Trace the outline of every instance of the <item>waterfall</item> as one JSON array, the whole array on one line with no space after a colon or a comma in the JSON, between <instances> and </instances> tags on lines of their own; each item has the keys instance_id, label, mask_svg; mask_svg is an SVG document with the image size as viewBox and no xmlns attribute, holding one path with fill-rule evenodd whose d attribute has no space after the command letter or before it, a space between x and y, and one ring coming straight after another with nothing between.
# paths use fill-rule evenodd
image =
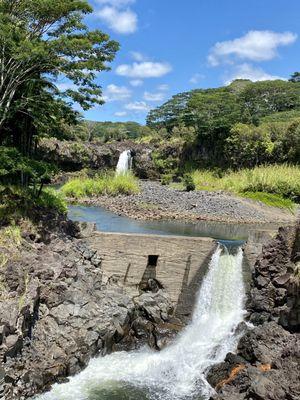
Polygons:
<instances>
[{"instance_id":1,"label":"waterfall","mask_svg":"<svg viewBox=\"0 0 300 400\"><path fill-rule=\"evenodd\" d=\"M127 399L142 400L208 399L212 391L205 378L205 373L210 366L223 360L229 351L234 351L237 344L238 337L235 333L237 326L243 319L244 313L244 289L242 269L243 252L240 247L234 255L229 253L227 249L220 245L213 255L209 267L198 294L192 321L178 337L175 342L160 352L155 352L145 348L139 351L131 352L118 352L102 358L93 359L85 370L75 377L71 377L68 383L53 386L52 391L37 398L41 400L123 400Z\"/></svg>"},{"instance_id":2,"label":"waterfall","mask_svg":"<svg viewBox=\"0 0 300 400\"><path fill-rule=\"evenodd\" d=\"M132 155L130 150L124 150L120 155L116 169L116 175L123 175L130 171L132 167Z\"/></svg>"}]
</instances>

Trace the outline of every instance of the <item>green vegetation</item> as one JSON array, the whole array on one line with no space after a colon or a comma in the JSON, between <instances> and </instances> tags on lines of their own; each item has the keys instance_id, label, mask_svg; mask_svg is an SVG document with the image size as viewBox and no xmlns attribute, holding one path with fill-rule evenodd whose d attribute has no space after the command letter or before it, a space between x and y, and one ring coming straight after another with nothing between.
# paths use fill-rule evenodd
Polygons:
<instances>
[{"instance_id":1,"label":"green vegetation","mask_svg":"<svg viewBox=\"0 0 300 400\"><path fill-rule=\"evenodd\" d=\"M294 212L295 208L295 204L292 200L284 198L283 197L279 195L266 193L258 192L246 192L242 194L243 197L254 200L260 202L261 202L269 206L281 208L291 210L289 211Z\"/></svg>"},{"instance_id":2,"label":"green vegetation","mask_svg":"<svg viewBox=\"0 0 300 400\"><path fill-rule=\"evenodd\" d=\"M36 191L31 188L24 188L17 186L8 185L6 186L0 186L0 225L12 224L24 218L28 218L30 219L40 211L47 210L55 211L62 214L67 214L67 205L62 194L51 188L42 189L37 195Z\"/></svg>"},{"instance_id":3,"label":"green vegetation","mask_svg":"<svg viewBox=\"0 0 300 400\"><path fill-rule=\"evenodd\" d=\"M220 176L220 171L215 172L207 170L197 170L191 173L192 178L195 184L196 190L208 190L213 191L218 190L222 190L230 192L263 202L268 205L273 205L293 209L294 202L300 202L300 167L285 165L275 165L271 166L262 166L251 169L245 169L235 172L227 172Z\"/></svg>"},{"instance_id":4,"label":"green vegetation","mask_svg":"<svg viewBox=\"0 0 300 400\"><path fill-rule=\"evenodd\" d=\"M0 66L1 71L0 92L0 181L1 189L0 211L2 218L7 220L8 211L28 214L30 207L52 206L61 211L65 210L61 200L48 191L43 191L43 185L48 182L55 169L36 158L36 149L39 139L43 137L63 137L80 124L80 114L72 108L73 102L78 103L85 111L97 104L103 104L101 87L95 80L97 72L109 70L109 64L114 58L119 46L117 42L110 40L108 35L98 30L90 31L84 21L86 15L92 13L92 8L86 0L20 0L16 1L2 0L0 4L0 45L1 49ZM55 85L56 79L65 80L66 85ZM63 86L69 87L66 91Z\"/></svg>"},{"instance_id":5,"label":"green vegetation","mask_svg":"<svg viewBox=\"0 0 300 400\"><path fill-rule=\"evenodd\" d=\"M70 136L69 139L74 140L78 140L79 137L78 132L79 130L81 134L80 139L86 141L96 143L106 143L114 141L135 140L147 135L151 134L151 131L148 127L140 125L139 123L129 121L127 122L108 122L84 121L77 126L75 131L73 130L73 135Z\"/></svg>"},{"instance_id":6,"label":"green vegetation","mask_svg":"<svg viewBox=\"0 0 300 400\"><path fill-rule=\"evenodd\" d=\"M60 192L54 189L50 188L47 188L42 191L40 196L39 197L36 201L36 205L46 209L55 210L62 214L66 214L68 210L66 201L64 195Z\"/></svg>"},{"instance_id":7,"label":"green vegetation","mask_svg":"<svg viewBox=\"0 0 300 400\"><path fill-rule=\"evenodd\" d=\"M0 230L0 269L5 267L11 255L16 254L16 250L20 245L22 241L21 232L20 228L13 224ZM0 279L0 297L1 295L1 289L2 283Z\"/></svg>"},{"instance_id":8,"label":"green vegetation","mask_svg":"<svg viewBox=\"0 0 300 400\"><path fill-rule=\"evenodd\" d=\"M156 158L157 165L162 159L161 169L165 168L164 173L169 173L177 168L183 173L188 163L191 167L232 169L249 168L264 164L285 163L299 163L300 159L300 82L296 78L288 82L280 81L253 82L246 80L236 80L228 86L214 89L196 90L176 95L166 103L150 112L147 119L147 124L154 132L151 137L170 142L177 136L181 139L182 150L179 160L175 157L171 160L159 154ZM193 135L186 136L186 129L193 129Z\"/></svg>"},{"instance_id":9,"label":"green vegetation","mask_svg":"<svg viewBox=\"0 0 300 400\"><path fill-rule=\"evenodd\" d=\"M65 196L73 198L78 199L86 197L93 197L105 195L116 196L120 194L128 195L138 193L139 189L138 181L132 174L128 173L129 174L115 176L110 174L100 176L93 178L77 179L73 179L66 183L61 189L62 192Z\"/></svg>"}]
</instances>

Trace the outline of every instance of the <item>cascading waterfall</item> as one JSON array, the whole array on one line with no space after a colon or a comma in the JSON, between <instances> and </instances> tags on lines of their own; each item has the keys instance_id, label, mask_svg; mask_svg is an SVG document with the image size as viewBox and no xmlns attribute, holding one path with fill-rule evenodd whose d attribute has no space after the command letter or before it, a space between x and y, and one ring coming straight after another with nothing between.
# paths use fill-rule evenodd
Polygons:
<instances>
[{"instance_id":1,"label":"cascading waterfall","mask_svg":"<svg viewBox=\"0 0 300 400\"><path fill-rule=\"evenodd\" d=\"M130 150L124 150L120 155L116 169L116 175L123 175L125 174L132 169L132 155Z\"/></svg>"},{"instance_id":2,"label":"cascading waterfall","mask_svg":"<svg viewBox=\"0 0 300 400\"><path fill-rule=\"evenodd\" d=\"M238 338L235 332L238 325L243 319L244 313L244 289L242 269L243 252L240 247L234 255L229 253L227 249L219 245L211 260L208 271L200 288L192 320L185 330L180 334L175 342L160 352L155 352L148 349L132 352L118 352L102 358L93 359L85 370L75 377L71 377L68 383L53 386L52 391L37 398L41 400L123 400L128 399L143 400L208 399L212 391L205 378L205 373L210 366L223 360L228 352L235 350Z\"/></svg>"}]
</instances>

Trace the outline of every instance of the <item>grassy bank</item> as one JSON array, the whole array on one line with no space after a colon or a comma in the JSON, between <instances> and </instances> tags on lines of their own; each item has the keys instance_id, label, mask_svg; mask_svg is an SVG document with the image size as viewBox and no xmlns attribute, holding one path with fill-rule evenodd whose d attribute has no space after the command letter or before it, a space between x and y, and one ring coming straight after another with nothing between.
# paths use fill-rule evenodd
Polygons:
<instances>
[{"instance_id":1,"label":"grassy bank","mask_svg":"<svg viewBox=\"0 0 300 400\"><path fill-rule=\"evenodd\" d=\"M296 203L300 203L300 167L287 165L274 165L270 166L262 166L251 169L245 169L235 172L230 172L223 173L206 170L195 170L190 174L195 185L196 190L206 190L213 191L222 190L243 196L244 197L263 202L268 205L293 210Z\"/></svg>"},{"instance_id":2,"label":"grassy bank","mask_svg":"<svg viewBox=\"0 0 300 400\"><path fill-rule=\"evenodd\" d=\"M51 210L61 214L67 214L67 204L62 194L51 188L44 188L39 194L30 188L25 189L18 186L10 186L0 186L0 226L15 223L23 218L27 218L31 219L34 215L42 214L44 210Z\"/></svg>"},{"instance_id":3,"label":"grassy bank","mask_svg":"<svg viewBox=\"0 0 300 400\"><path fill-rule=\"evenodd\" d=\"M94 178L79 178L73 179L66 183L61 189L62 193L66 196L78 199L86 197L95 197L105 195L116 196L120 194L130 195L131 194L135 194L139 192L139 188L138 181L132 174L121 175L117 176L108 174L108 175L99 176Z\"/></svg>"}]
</instances>

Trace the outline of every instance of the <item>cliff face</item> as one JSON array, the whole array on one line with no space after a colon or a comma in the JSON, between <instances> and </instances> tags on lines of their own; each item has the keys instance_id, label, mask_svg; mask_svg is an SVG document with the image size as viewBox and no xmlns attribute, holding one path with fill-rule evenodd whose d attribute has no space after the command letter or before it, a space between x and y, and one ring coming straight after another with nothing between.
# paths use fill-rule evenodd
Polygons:
<instances>
[{"instance_id":1,"label":"cliff face","mask_svg":"<svg viewBox=\"0 0 300 400\"><path fill-rule=\"evenodd\" d=\"M115 142L106 144L101 144L66 141L60 141L56 139L44 139L40 141L37 151L38 157L47 162L53 163L58 166L64 171L78 171L84 168L98 171L111 169L115 169L120 155L124 150L132 150L134 157L134 170L137 176L143 179L150 178L157 178L158 174L157 170L151 156L153 149L151 145L146 145L138 144L132 141Z\"/></svg>"},{"instance_id":2,"label":"cliff face","mask_svg":"<svg viewBox=\"0 0 300 400\"><path fill-rule=\"evenodd\" d=\"M250 323L254 325L245 329L245 333L239 341L237 354L228 354L224 363L215 366L208 372L208 380L218 393L212 398L220 400L248 400L252 399L287 400L299 400L300 396L300 275L299 271L300 261L300 223L295 227L280 229L275 239L265 246L262 253L257 260L252 271L252 284L247 305Z\"/></svg>"},{"instance_id":3,"label":"cliff face","mask_svg":"<svg viewBox=\"0 0 300 400\"><path fill-rule=\"evenodd\" d=\"M267 246L263 250L262 254L258 259L255 265L253 276L253 287L251 291L251 296L247 307L250 313L250 322L256 325L259 325L269 321L274 321L282 326L286 329L292 332L300 332L300 297L299 293L300 271L300 223L296 228L280 229L276 238Z\"/></svg>"}]
</instances>

